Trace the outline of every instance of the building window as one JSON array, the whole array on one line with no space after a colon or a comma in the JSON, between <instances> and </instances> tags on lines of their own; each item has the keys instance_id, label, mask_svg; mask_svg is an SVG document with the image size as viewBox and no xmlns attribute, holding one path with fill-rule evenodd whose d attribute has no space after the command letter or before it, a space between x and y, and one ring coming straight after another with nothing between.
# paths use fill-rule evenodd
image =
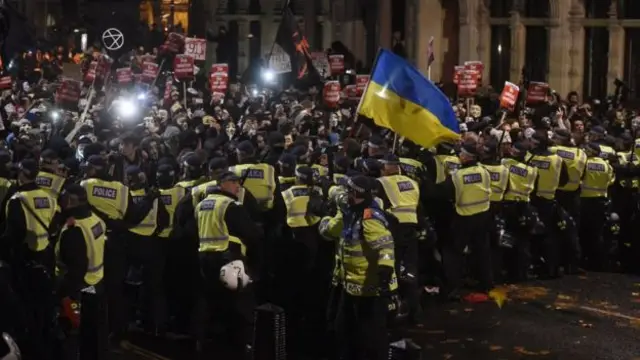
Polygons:
<instances>
[{"instance_id":1,"label":"building window","mask_svg":"<svg viewBox=\"0 0 640 360\"><path fill-rule=\"evenodd\" d=\"M609 41L609 32L607 28L603 27L585 28L584 76L583 91L583 97L593 97L604 98L607 94L607 81L608 63Z\"/></svg>"},{"instance_id":2,"label":"building window","mask_svg":"<svg viewBox=\"0 0 640 360\"><path fill-rule=\"evenodd\" d=\"M531 18L548 18L550 15L550 11L549 0L525 0L524 9L524 17Z\"/></svg>"},{"instance_id":3,"label":"building window","mask_svg":"<svg viewBox=\"0 0 640 360\"><path fill-rule=\"evenodd\" d=\"M587 18L602 19L608 18L609 16L608 14L610 6L610 0L584 0L585 15Z\"/></svg>"},{"instance_id":4,"label":"building window","mask_svg":"<svg viewBox=\"0 0 640 360\"><path fill-rule=\"evenodd\" d=\"M509 81L511 61L511 34L509 26L505 25L491 26L491 47L490 70L490 84L495 89L502 89L506 80Z\"/></svg>"},{"instance_id":5,"label":"building window","mask_svg":"<svg viewBox=\"0 0 640 360\"><path fill-rule=\"evenodd\" d=\"M232 15L237 14L238 9L238 5L237 0L227 0L227 13Z\"/></svg>"},{"instance_id":6,"label":"building window","mask_svg":"<svg viewBox=\"0 0 640 360\"><path fill-rule=\"evenodd\" d=\"M251 0L249 6L249 13L252 14L260 14L262 11L261 7L260 0Z\"/></svg>"},{"instance_id":7,"label":"building window","mask_svg":"<svg viewBox=\"0 0 640 360\"><path fill-rule=\"evenodd\" d=\"M239 48L238 50L239 34L239 29L238 22L234 20L228 22L228 34L229 40L228 44L230 44L228 51L229 77L231 79L235 79L236 74L238 74L238 56Z\"/></svg>"},{"instance_id":8,"label":"building window","mask_svg":"<svg viewBox=\"0 0 640 360\"><path fill-rule=\"evenodd\" d=\"M640 2L636 0L618 0L618 13L620 18L631 19L640 19Z\"/></svg>"},{"instance_id":9,"label":"building window","mask_svg":"<svg viewBox=\"0 0 640 360\"><path fill-rule=\"evenodd\" d=\"M252 36L249 41L250 41L249 52L249 58L250 64L254 63L254 62L259 60L262 56L261 45L262 44L261 39L261 21L251 21L249 25L250 29L250 33Z\"/></svg>"},{"instance_id":10,"label":"building window","mask_svg":"<svg viewBox=\"0 0 640 360\"><path fill-rule=\"evenodd\" d=\"M626 34L625 45L625 74L624 79L630 89L638 93L640 90L640 29L636 28L628 28L624 30Z\"/></svg>"},{"instance_id":11,"label":"building window","mask_svg":"<svg viewBox=\"0 0 640 360\"><path fill-rule=\"evenodd\" d=\"M323 23L319 21L317 21L315 26L314 43L312 44L312 48L321 51L319 50L324 51L326 50L323 46L323 40L324 42L323 33Z\"/></svg>"},{"instance_id":12,"label":"building window","mask_svg":"<svg viewBox=\"0 0 640 360\"><path fill-rule=\"evenodd\" d=\"M549 45L548 32L545 27L533 26L528 26L526 30L525 61L525 69L530 81L539 81L546 82L547 80L549 55Z\"/></svg>"},{"instance_id":13,"label":"building window","mask_svg":"<svg viewBox=\"0 0 640 360\"><path fill-rule=\"evenodd\" d=\"M505 18L510 17L510 13L512 9L512 0L491 0L489 8L490 13L490 17L495 18Z\"/></svg>"}]
</instances>

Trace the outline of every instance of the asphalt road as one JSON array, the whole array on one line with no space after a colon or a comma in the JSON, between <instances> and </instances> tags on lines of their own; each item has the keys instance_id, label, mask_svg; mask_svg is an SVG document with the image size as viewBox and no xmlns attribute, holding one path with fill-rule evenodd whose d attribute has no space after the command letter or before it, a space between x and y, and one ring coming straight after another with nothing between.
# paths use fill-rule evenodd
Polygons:
<instances>
[{"instance_id":1,"label":"asphalt road","mask_svg":"<svg viewBox=\"0 0 640 360\"><path fill-rule=\"evenodd\" d=\"M569 276L559 280L535 282L514 286L506 286L507 300L500 309L495 302L475 303L463 302L452 304L430 306L426 311L423 324L403 331L403 335L412 339L423 348L423 359L472 359L476 360L527 359L607 360L611 359L640 360L640 278L617 274L593 274L583 276ZM181 360L190 358L185 341L177 339L152 339L142 334L133 334L126 344L124 354L111 356L110 359L124 359ZM217 350L212 350L212 358L225 358L219 356L220 345ZM301 359L296 356L289 356L291 360Z\"/></svg>"}]
</instances>

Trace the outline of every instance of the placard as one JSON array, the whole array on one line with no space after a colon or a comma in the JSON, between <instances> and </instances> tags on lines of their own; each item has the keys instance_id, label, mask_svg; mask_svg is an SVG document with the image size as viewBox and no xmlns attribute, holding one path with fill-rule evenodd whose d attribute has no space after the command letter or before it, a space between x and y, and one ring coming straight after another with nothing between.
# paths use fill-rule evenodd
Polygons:
<instances>
[{"instance_id":1,"label":"placard","mask_svg":"<svg viewBox=\"0 0 640 360\"><path fill-rule=\"evenodd\" d=\"M500 96L500 107L505 109L512 110L514 109L518 96L519 92L519 88L516 84L506 81L504 87Z\"/></svg>"},{"instance_id":2,"label":"placard","mask_svg":"<svg viewBox=\"0 0 640 360\"><path fill-rule=\"evenodd\" d=\"M184 54L190 56L194 58L194 60L200 61L204 61L206 58L206 39L193 38L187 37L184 43Z\"/></svg>"},{"instance_id":3,"label":"placard","mask_svg":"<svg viewBox=\"0 0 640 360\"><path fill-rule=\"evenodd\" d=\"M194 59L190 56L182 54L180 55L176 55L174 61L174 75L177 80L181 81L190 79L194 77Z\"/></svg>"}]
</instances>

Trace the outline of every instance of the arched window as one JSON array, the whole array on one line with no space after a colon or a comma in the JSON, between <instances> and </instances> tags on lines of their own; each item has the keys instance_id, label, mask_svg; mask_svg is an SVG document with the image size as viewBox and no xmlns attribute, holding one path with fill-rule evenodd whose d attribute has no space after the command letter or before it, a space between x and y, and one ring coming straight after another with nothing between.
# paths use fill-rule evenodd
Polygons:
<instances>
[{"instance_id":1,"label":"arched window","mask_svg":"<svg viewBox=\"0 0 640 360\"><path fill-rule=\"evenodd\" d=\"M249 10L248 8L250 14L260 14L262 11L261 7L260 0L250 0L249 6Z\"/></svg>"},{"instance_id":2,"label":"arched window","mask_svg":"<svg viewBox=\"0 0 640 360\"><path fill-rule=\"evenodd\" d=\"M537 26L527 26L526 31L525 60L525 67L529 76L529 80L546 82L548 73L549 51L549 32L545 27Z\"/></svg>"},{"instance_id":3,"label":"arched window","mask_svg":"<svg viewBox=\"0 0 640 360\"><path fill-rule=\"evenodd\" d=\"M518 0L520 1L524 1L524 5L523 12L524 17L533 18L548 18L550 15L550 7L549 0Z\"/></svg>"},{"instance_id":4,"label":"arched window","mask_svg":"<svg viewBox=\"0 0 640 360\"><path fill-rule=\"evenodd\" d=\"M511 33L509 27L506 25L495 25L491 27L491 49L490 72L490 84L496 89L501 89L503 86L505 81L509 81L511 61Z\"/></svg>"},{"instance_id":5,"label":"arched window","mask_svg":"<svg viewBox=\"0 0 640 360\"><path fill-rule=\"evenodd\" d=\"M600 19L604 19L609 17L608 13L611 4L611 0L584 0L585 16L588 18Z\"/></svg>"},{"instance_id":6,"label":"arched window","mask_svg":"<svg viewBox=\"0 0 640 360\"><path fill-rule=\"evenodd\" d=\"M489 9L490 17L495 18L505 18L509 17L512 9L513 0L490 0Z\"/></svg>"}]
</instances>

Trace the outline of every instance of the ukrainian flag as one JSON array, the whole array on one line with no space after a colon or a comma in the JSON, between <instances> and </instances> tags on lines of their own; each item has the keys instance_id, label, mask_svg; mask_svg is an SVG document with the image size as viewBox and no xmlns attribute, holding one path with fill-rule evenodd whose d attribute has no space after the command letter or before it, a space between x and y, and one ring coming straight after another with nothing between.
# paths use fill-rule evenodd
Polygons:
<instances>
[{"instance_id":1,"label":"ukrainian flag","mask_svg":"<svg viewBox=\"0 0 640 360\"><path fill-rule=\"evenodd\" d=\"M404 59L383 48L378 54L369 82L360 102L358 113L369 118L373 119L374 123L382 127L388 128L422 146L428 148L446 141L455 141L460 139L458 122L448 99L435 85Z\"/></svg>"}]
</instances>

